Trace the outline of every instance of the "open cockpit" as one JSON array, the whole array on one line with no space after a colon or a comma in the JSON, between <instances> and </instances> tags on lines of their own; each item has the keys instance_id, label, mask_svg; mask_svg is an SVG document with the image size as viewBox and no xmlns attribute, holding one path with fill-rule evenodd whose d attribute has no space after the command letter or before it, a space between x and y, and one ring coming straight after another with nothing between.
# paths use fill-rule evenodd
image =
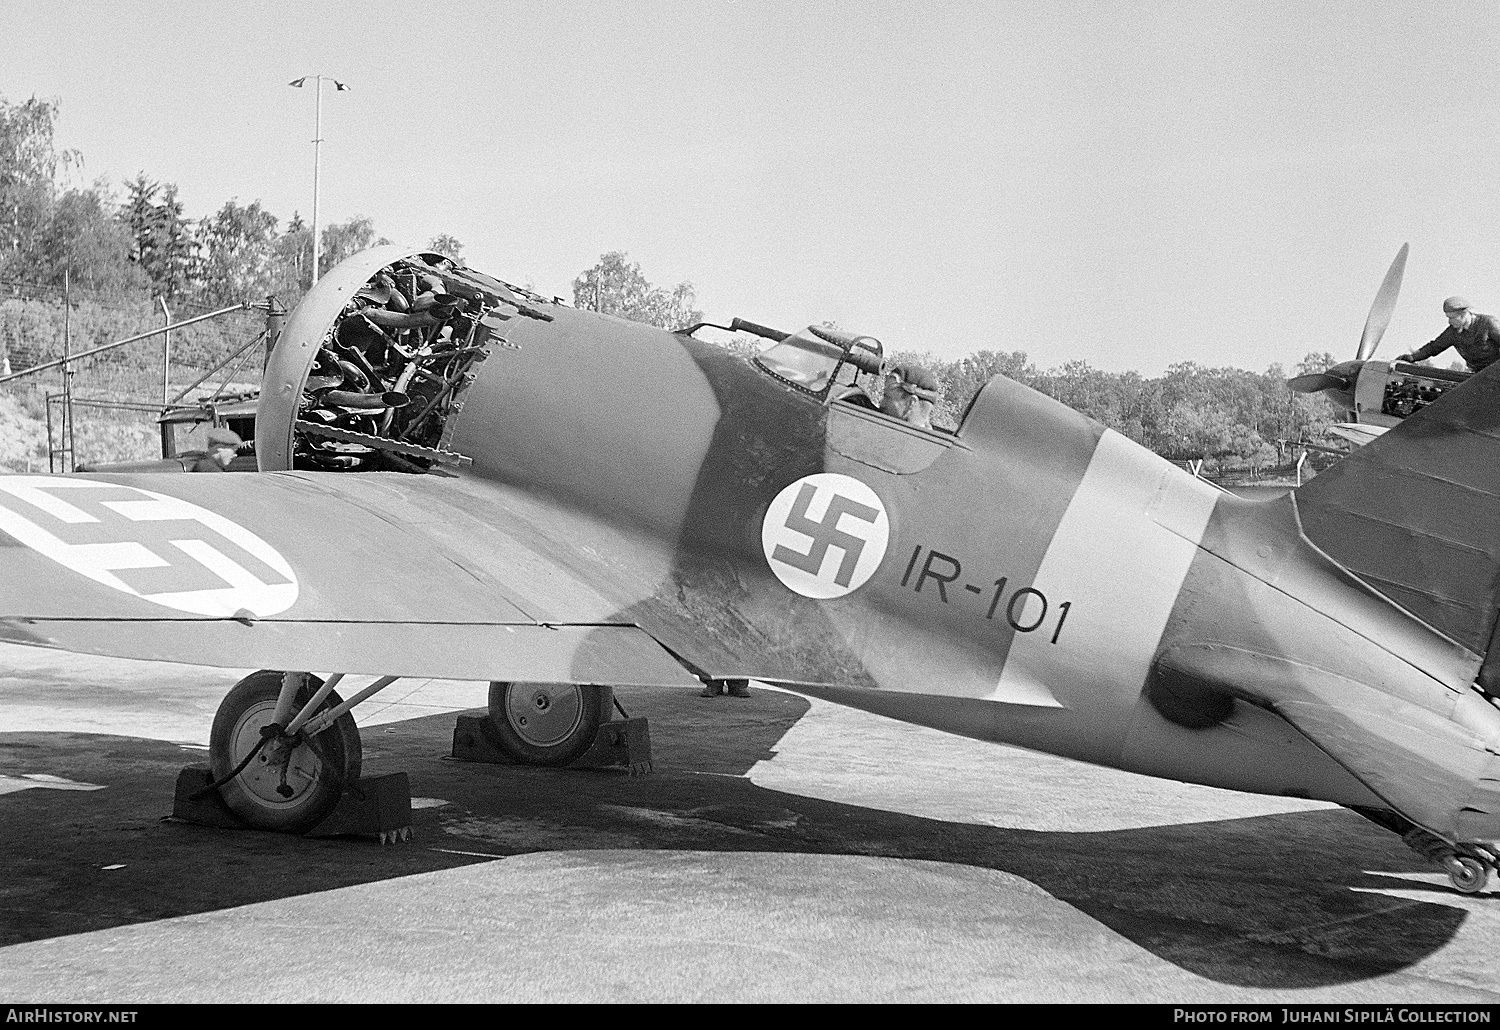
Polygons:
<instances>
[{"instance_id":1,"label":"open cockpit","mask_svg":"<svg viewBox=\"0 0 1500 1030\"><path fill-rule=\"evenodd\" d=\"M881 342L870 335L851 333L828 325L813 325L793 333L773 329L735 317L727 327L703 322L681 332L702 339L704 330L745 333L771 341L753 355L752 362L766 376L822 402L862 409L927 430L951 435L951 430L935 429L926 420L908 419L896 414L892 405L880 403L893 387L889 378L882 384L882 376L902 376L903 366L887 364ZM905 388L920 394L928 401L927 413L938 399L935 380L920 387L908 383Z\"/></svg>"}]
</instances>

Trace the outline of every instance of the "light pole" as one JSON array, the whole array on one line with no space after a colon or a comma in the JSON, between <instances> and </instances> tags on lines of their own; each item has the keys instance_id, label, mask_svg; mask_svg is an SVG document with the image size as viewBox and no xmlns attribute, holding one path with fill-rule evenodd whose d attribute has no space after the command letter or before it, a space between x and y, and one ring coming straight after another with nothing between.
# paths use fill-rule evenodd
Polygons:
<instances>
[{"instance_id":1,"label":"light pole","mask_svg":"<svg viewBox=\"0 0 1500 1030\"><path fill-rule=\"evenodd\" d=\"M319 193L321 130L322 84L325 80L332 83L337 91L347 91L351 88L345 83L320 75L302 77L289 83L292 87L301 88L308 79L315 79L316 102L315 135L313 140L315 151L313 210L312 215L312 259L311 282L315 285L319 277L320 249L319 220Z\"/></svg>"}]
</instances>

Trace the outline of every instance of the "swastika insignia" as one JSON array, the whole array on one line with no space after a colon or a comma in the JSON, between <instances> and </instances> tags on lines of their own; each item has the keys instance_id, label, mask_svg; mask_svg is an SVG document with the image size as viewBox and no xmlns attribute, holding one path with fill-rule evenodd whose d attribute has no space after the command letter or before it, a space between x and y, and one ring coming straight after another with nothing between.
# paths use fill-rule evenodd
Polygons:
<instances>
[{"instance_id":1,"label":"swastika insignia","mask_svg":"<svg viewBox=\"0 0 1500 1030\"><path fill-rule=\"evenodd\" d=\"M229 617L246 610L261 618L286 610L297 600L299 585L291 567L277 550L235 522L204 508L161 493L94 480L0 475L0 532L94 582L168 608L210 617Z\"/></svg>"},{"instance_id":2,"label":"swastika insignia","mask_svg":"<svg viewBox=\"0 0 1500 1030\"><path fill-rule=\"evenodd\" d=\"M889 536L889 521L883 504L874 490L856 478L836 473L820 473L798 479L781 490L769 507L762 525L762 547L771 570L786 587L804 596L825 599L844 596L866 583L884 558Z\"/></svg>"}]
</instances>

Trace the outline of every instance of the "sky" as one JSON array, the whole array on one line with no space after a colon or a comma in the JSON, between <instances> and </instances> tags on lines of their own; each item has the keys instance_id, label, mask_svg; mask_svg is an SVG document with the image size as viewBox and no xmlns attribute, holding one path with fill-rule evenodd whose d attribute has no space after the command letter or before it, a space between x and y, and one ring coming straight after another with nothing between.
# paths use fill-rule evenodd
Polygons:
<instances>
[{"instance_id":1,"label":"sky","mask_svg":"<svg viewBox=\"0 0 1500 1030\"><path fill-rule=\"evenodd\" d=\"M59 99L58 145L83 152L82 181L148 178L177 184L190 217L209 215L229 198L260 203L283 220L312 213L315 94L288 81L322 73L351 87L323 93L321 223L368 215L381 235L420 246L442 232L462 240L467 263L499 278L572 299L571 281L607 251L624 250L658 286L690 281L710 321L739 317L789 330L825 320L882 339L887 350L927 351L949 360L978 350L1023 351L1043 369L1074 360L1154 377L1174 362L1290 369L1312 350L1352 358L1371 302L1398 247L1412 245L1401 297L1378 356L1391 357L1438 335L1443 297L1460 292L1479 310L1500 314L1500 173L1497 169L1500 6L1489 2L989 0L852 3L778 0L413 3L0 0L0 97Z\"/></svg>"}]
</instances>

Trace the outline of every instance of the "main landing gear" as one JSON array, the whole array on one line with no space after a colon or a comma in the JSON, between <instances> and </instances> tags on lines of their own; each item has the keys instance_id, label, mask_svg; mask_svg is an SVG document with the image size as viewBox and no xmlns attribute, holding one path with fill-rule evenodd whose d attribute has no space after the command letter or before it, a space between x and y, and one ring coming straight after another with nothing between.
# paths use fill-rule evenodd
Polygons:
<instances>
[{"instance_id":1,"label":"main landing gear","mask_svg":"<svg viewBox=\"0 0 1500 1030\"><path fill-rule=\"evenodd\" d=\"M459 715L454 733L453 758L475 762L575 768L621 768L633 775L652 771L649 731L646 718L630 718L607 685L525 682L494 682L490 683L488 713L483 717Z\"/></svg>"},{"instance_id":2,"label":"main landing gear","mask_svg":"<svg viewBox=\"0 0 1500 1030\"><path fill-rule=\"evenodd\" d=\"M321 823L335 809L346 786L359 780L362 755L359 732L347 704L332 688L341 677L333 676L326 682L311 675L260 670L237 683L220 705L213 722L209 747L212 776L223 802L240 821L253 828L303 834Z\"/></svg>"},{"instance_id":3,"label":"main landing gear","mask_svg":"<svg viewBox=\"0 0 1500 1030\"><path fill-rule=\"evenodd\" d=\"M593 744L602 723L608 719L613 701L612 689L604 686L524 682L491 682L488 696L489 722L487 736L508 758L518 763L551 766L567 765L583 755Z\"/></svg>"},{"instance_id":4,"label":"main landing gear","mask_svg":"<svg viewBox=\"0 0 1500 1030\"><path fill-rule=\"evenodd\" d=\"M369 819L350 815L349 793L368 802L359 788L362 760L360 734L350 711L398 678L381 677L345 701L334 689L343 674L330 675L326 681L307 673L260 670L235 684L216 712L210 738L208 782L180 799L187 809L215 792L239 825L291 834L365 832L351 827ZM627 766L632 773L650 769L650 744L644 718L610 721L613 709L625 715L608 686L545 683L495 682L490 685L487 718L460 716L454 757L552 767L570 765ZM367 831L385 836L397 828L382 824ZM390 806L365 804L365 811Z\"/></svg>"}]
</instances>

